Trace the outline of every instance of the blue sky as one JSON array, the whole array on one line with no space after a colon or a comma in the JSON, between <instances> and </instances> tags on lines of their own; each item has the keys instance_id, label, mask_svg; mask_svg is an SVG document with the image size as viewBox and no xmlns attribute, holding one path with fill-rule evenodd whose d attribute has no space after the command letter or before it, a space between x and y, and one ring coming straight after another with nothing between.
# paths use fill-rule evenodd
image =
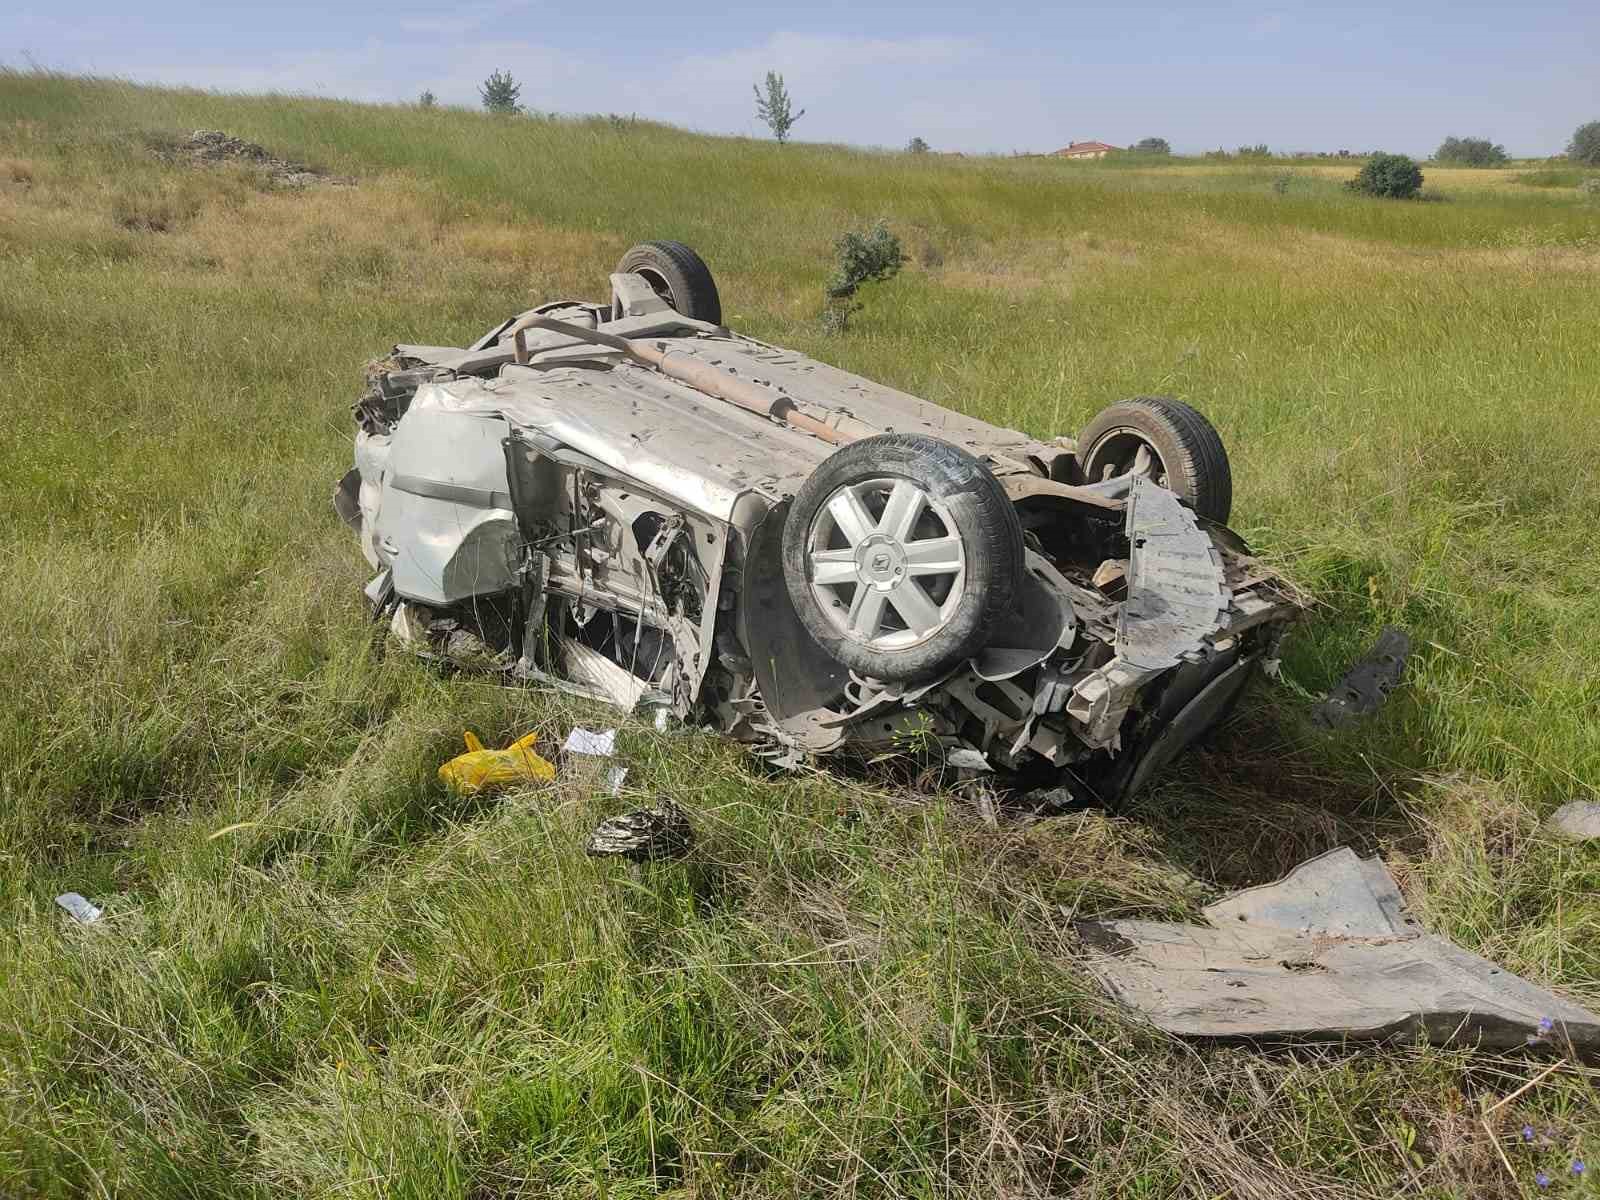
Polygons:
<instances>
[{"instance_id":1,"label":"blue sky","mask_svg":"<svg viewBox=\"0 0 1600 1200\"><path fill-rule=\"evenodd\" d=\"M982 3L815 0L782 6L506 0L429 5L416 0L287 0L273 5L159 0L41 4L14 0L0 8L0 62L231 90L305 92L376 101L409 100L428 87L446 103L477 104L477 83L493 68L509 69L524 85L523 101L541 111L634 113L713 132L759 133L749 85L770 68L782 71L805 116L794 133L802 139L898 146L919 135L941 150L1038 151L1089 138L1124 144L1146 136L1166 136L1180 152L1264 141L1277 150L1372 149L1429 153L1446 134L1492 137L1520 156L1559 152L1578 123L1600 118L1600 0L1316 5L1260 2L1187 5L1136 1L1039 7L998 0Z\"/></svg>"}]
</instances>

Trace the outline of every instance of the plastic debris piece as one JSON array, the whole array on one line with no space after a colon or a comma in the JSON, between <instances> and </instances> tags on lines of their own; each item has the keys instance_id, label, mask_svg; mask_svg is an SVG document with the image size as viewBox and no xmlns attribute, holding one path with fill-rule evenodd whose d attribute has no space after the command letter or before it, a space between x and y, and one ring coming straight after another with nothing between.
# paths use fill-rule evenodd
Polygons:
<instances>
[{"instance_id":1,"label":"plastic debris piece","mask_svg":"<svg viewBox=\"0 0 1600 1200\"><path fill-rule=\"evenodd\" d=\"M628 772L628 768L619 766L611 769L608 773L606 779L606 790L613 796L619 795L623 789Z\"/></svg>"},{"instance_id":2,"label":"plastic debris piece","mask_svg":"<svg viewBox=\"0 0 1600 1200\"><path fill-rule=\"evenodd\" d=\"M569 733L563 748L566 753L571 754L601 757L610 757L614 754L616 730L612 729L599 732L574 727Z\"/></svg>"},{"instance_id":3,"label":"plastic debris piece","mask_svg":"<svg viewBox=\"0 0 1600 1200\"><path fill-rule=\"evenodd\" d=\"M1549 1037L1555 1045L1571 1045L1584 1055L1600 1049L1600 1017L1422 929L1406 911L1394 879L1376 856L1363 860L1346 847L1302 863L1279 882L1239 891L1203 908L1205 926L1116 919L1075 922L1093 973L1107 991L1169 1033L1192 1037L1384 1040L1422 1035L1434 1043L1516 1047Z\"/></svg>"},{"instance_id":4,"label":"plastic debris piece","mask_svg":"<svg viewBox=\"0 0 1600 1200\"><path fill-rule=\"evenodd\" d=\"M954 767L988 772L994 769L987 757L978 749L963 746L952 749L946 755L946 762Z\"/></svg>"},{"instance_id":5,"label":"plastic debris piece","mask_svg":"<svg viewBox=\"0 0 1600 1200\"><path fill-rule=\"evenodd\" d=\"M657 707L655 714L654 723L655 729L659 732L666 732L668 728L668 710L664 707Z\"/></svg>"},{"instance_id":6,"label":"plastic debris piece","mask_svg":"<svg viewBox=\"0 0 1600 1200\"><path fill-rule=\"evenodd\" d=\"M1311 722L1327 729L1339 728L1357 718L1370 715L1380 709L1402 678L1411 647L1410 638L1404 631L1394 627L1385 627L1367 654L1349 669L1344 677L1312 711Z\"/></svg>"},{"instance_id":7,"label":"plastic debris piece","mask_svg":"<svg viewBox=\"0 0 1600 1200\"><path fill-rule=\"evenodd\" d=\"M82 924L92 923L100 918L103 910L90 902L80 894L75 892L66 892L55 897L55 903L63 909L77 921Z\"/></svg>"},{"instance_id":8,"label":"plastic debris piece","mask_svg":"<svg viewBox=\"0 0 1600 1200\"><path fill-rule=\"evenodd\" d=\"M441 780L454 791L465 794L473 794L489 788L527 782L550 782L556 778L556 768L534 751L538 734L530 733L502 750L486 749L474 733L466 731L463 736L468 750L442 765L438 773Z\"/></svg>"},{"instance_id":9,"label":"plastic debris piece","mask_svg":"<svg viewBox=\"0 0 1600 1200\"><path fill-rule=\"evenodd\" d=\"M694 836L687 815L671 799L663 799L652 807L636 809L600 823L590 837L585 851L590 855L598 857L616 856L635 862L655 861L680 857L693 846Z\"/></svg>"},{"instance_id":10,"label":"plastic debris piece","mask_svg":"<svg viewBox=\"0 0 1600 1200\"><path fill-rule=\"evenodd\" d=\"M1569 840L1581 841L1600 838L1600 803L1592 801L1571 801L1558 808L1546 819L1545 824L1550 831Z\"/></svg>"}]
</instances>

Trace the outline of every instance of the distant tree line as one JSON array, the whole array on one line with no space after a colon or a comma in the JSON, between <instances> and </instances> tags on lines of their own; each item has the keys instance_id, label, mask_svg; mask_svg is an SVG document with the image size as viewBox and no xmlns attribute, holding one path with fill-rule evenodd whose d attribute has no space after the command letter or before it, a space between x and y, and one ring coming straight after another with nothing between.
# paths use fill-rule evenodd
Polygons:
<instances>
[{"instance_id":1,"label":"distant tree line","mask_svg":"<svg viewBox=\"0 0 1600 1200\"><path fill-rule=\"evenodd\" d=\"M1510 156L1503 145L1497 144L1486 138L1465 138L1450 136L1445 138L1433 156L1436 162L1478 167L1500 166L1509 161Z\"/></svg>"},{"instance_id":2,"label":"distant tree line","mask_svg":"<svg viewBox=\"0 0 1600 1200\"><path fill-rule=\"evenodd\" d=\"M807 113L804 108L795 111L782 74L768 70L763 84L754 85L758 119L766 124L779 144L787 143L794 125ZM1487 138L1447 136L1433 155L1434 162L1475 167L1496 167L1511 160L1505 146ZM492 114L515 115L526 111L520 101L521 85L507 70L496 69L484 80L479 89L483 109ZM1359 189L1383 195L1398 195L1409 185L1410 171L1396 169L1393 160L1402 159L1416 168L1408 157L1374 152L1361 156L1342 149L1335 154L1296 155L1292 157L1343 158L1356 157L1388 160L1380 181L1371 179ZM1566 148L1567 159L1582 166L1600 166L1600 119L1579 125ZM1223 148L1203 153L1205 159L1263 159L1275 157L1266 143L1242 144L1232 154ZM1154 156L1170 156L1172 152L1169 140L1155 136L1142 138L1128 149L1133 153ZM907 153L924 154L931 150L927 141L916 135L906 145ZM432 90L423 90L416 103L423 109L436 108L438 101ZM1420 186L1420 169L1416 169L1416 185L1407 194L1414 194Z\"/></svg>"}]
</instances>

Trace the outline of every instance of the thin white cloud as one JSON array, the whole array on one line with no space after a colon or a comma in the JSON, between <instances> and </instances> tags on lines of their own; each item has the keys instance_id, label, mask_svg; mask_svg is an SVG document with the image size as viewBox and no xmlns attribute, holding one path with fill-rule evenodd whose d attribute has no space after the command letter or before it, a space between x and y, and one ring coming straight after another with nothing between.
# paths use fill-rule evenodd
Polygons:
<instances>
[{"instance_id":1,"label":"thin white cloud","mask_svg":"<svg viewBox=\"0 0 1600 1200\"><path fill-rule=\"evenodd\" d=\"M508 0L510 2L470 4L442 10L436 9L413 15L396 17L394 24L397 30L405 34L444 37L460 37L477 32L494 23L525 11L531 7L531 0Z\"/></svg>"}]
</instances>

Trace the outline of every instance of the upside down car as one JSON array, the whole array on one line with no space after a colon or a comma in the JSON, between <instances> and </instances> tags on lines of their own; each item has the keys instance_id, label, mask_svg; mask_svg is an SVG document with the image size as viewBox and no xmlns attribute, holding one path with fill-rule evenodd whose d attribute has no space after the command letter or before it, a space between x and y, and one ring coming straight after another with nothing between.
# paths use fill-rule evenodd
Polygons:
<instances>
[{"instance_id":1,"label":"upside down car","mask_svg":"<svg viewBox=\"0 0 1600 1200\"><path fill-rule=\"evenodd\" d=\"M377 573L365 590L374 614L422 653L479 664L511 681L565 688L630 707L653 704L752 744L780 763L933 746L957 767L1059 782L1107 803L1128 796L1227 713L1300 611L1295 591L1227 529L1232 490L1229 463L1217 432L1197 410L1149 396L1109 405L1077 437L1040 442L726 328L714 278L698 254L665 240L632 248L617 265L605 303L557 300L504 320L467 348L400 344L370 368L356 407L355 463L336 488L335 505Z\"/></svg>"}]
</instances>

